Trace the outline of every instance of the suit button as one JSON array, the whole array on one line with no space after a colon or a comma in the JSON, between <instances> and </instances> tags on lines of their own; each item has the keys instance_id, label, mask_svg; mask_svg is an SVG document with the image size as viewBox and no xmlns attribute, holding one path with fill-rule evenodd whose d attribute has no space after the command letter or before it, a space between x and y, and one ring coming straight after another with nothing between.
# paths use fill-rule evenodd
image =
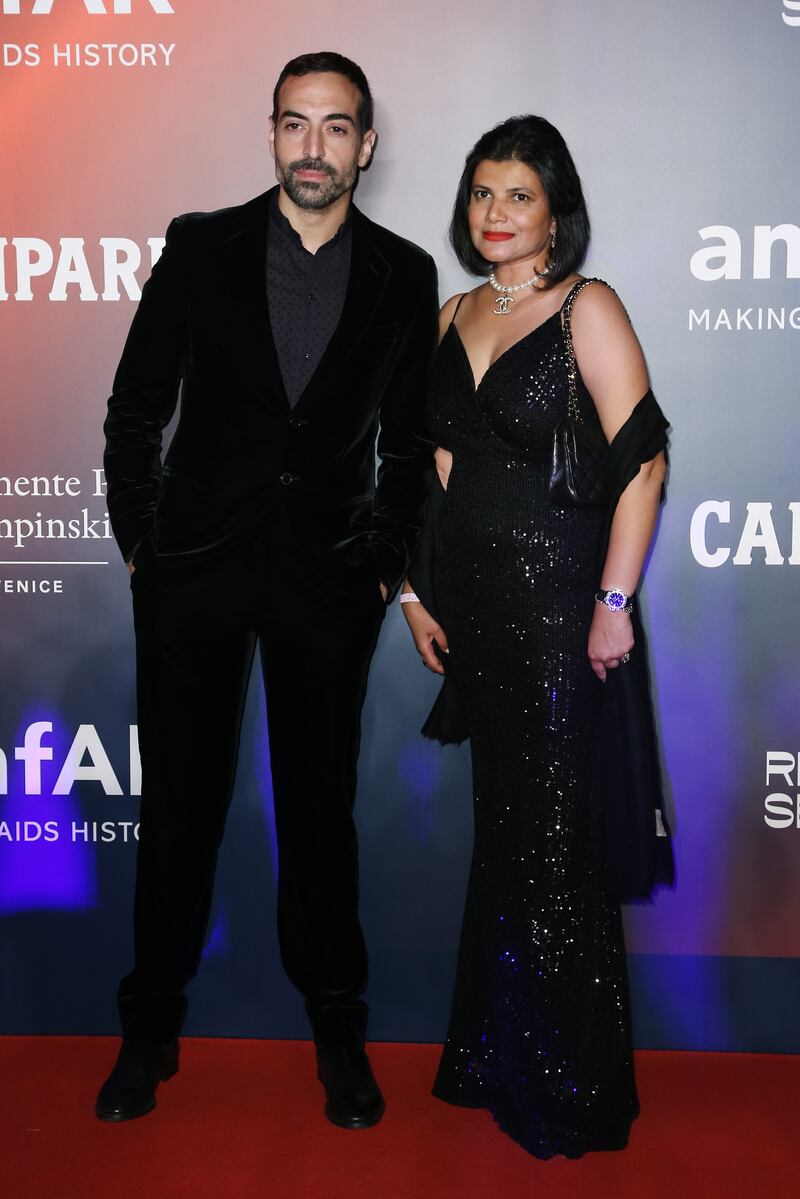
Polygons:
<instances>
[{"instance_id":1,"label":"suit button","mask_svg":"<svg viewBox=\"0 0 800 1199\"><path fill-rule=\"evenodd\" d=\"M292 484L294 480L294 476L287 472L284 472L279 478L279 482L285 486Z\"/></svg>"},{"instance_id":2,"label":"suit button","mask_svg":"<svg viewBox=\"0 0 800 1199\"><path fill-rule=\"evenodd\" d=\"M291 417L289 420L289 428L293 430L299 430L303 422L299 419L295 417Z\"/></svg>"}]
</instances>

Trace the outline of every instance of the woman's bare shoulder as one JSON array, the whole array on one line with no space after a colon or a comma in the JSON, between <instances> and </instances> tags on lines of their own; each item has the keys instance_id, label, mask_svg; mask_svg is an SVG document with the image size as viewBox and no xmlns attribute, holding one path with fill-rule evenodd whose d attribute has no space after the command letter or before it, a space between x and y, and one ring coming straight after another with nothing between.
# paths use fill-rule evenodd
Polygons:
<instances>
[{"instance_id":1,"label":"woman's bare shoulder","mask_svg":"<svg viewBox=\"0 0 800 1199\"><path fill-rule=\"evenodd\" d=\"M646 391L649 385L647 370L642 351L625 306L615 291L601 280L590 281L575 298L572 319L573 345L583 379L603 419L605 413L616 405L623 416L627 416L632 407Z\"/></svg>"},{"instance_id":2,"label":"woman's bare shoulder","mask_svg":"<svg viewBox=\"0 0 800 1199\"><path fill-rule=\"evenodd\" d=\"M596 322L618 321L621 317L627 322L629 318L623 303L611 284L603 279L576 277L575 283L585 284L574 299L573 320L581 319L574 314L580 313L587 321Z\"/></svg>"},{"instance_id":3,"label":"woman's bare shoulder","mask_svg":"<svg viewBox=\"0 0 800 1199\"><path fill-rule=\"evenodd\" d=\"M479 290L481 285L468 292L456 293L447 300L440 310L439 319L439 336L441 340L450 324L454 318L456 312L462 300L466 301L467 308L469 306L471 297Z\"/></svg>"}]
</instances>

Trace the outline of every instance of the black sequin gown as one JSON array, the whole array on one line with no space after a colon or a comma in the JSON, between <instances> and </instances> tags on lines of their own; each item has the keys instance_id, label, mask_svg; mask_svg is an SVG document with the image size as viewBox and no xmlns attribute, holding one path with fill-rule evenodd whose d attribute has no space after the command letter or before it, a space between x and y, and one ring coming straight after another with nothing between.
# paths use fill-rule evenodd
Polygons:
<instances>
[{"instance_id":1,"label":"black sequin gown","mask_svg":"<svg viewBox=\"0 0 800 1199\"><path fill-rule=\"evenodd\" d=\"M554 427L566 414L568 387L560 315L556 314L509 349L490 367L477 389L455 323L445 333L434 364L429 423L433 440L453 454L437 557L436 587L458 692L468 711L474 783L475 840L449 1031L433 1093L450 1103L490 1109L499 1126L536 1157L579 1156L589 1150L623 1148L638 1110L630 1043L625 955L619 908L604 895L599 856L598 805L598 745L602 686L588 665L587 642L603 546L604 512L551 507L547 491ZM579 399L585 417L598 420L591 399L579 380Z\"/></svg>"}]
</instances>

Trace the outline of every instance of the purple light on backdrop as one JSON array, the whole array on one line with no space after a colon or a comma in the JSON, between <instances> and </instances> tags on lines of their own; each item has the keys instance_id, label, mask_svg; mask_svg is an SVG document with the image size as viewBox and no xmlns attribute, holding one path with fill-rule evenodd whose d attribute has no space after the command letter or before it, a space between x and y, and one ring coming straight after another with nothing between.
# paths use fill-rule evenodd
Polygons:
<instances>
[{"instance_id":1,"label":"purple light on backdrop","mask_svg":"<svg viewBox=\"0 0 800 1199\"><path fill-rule=\"evenodd\" d=\"M688 1049L730 1049L735 1042L735 1027L730 1015L725 957L680 955L668 955L661 958L650 957L647 969L637 968L637 991L653 1022L669 1028L681 1045Z\"/></svg>"},{"instance_id":2,"label":"purple light on backdrop","mask_svg":"<svg viewBox=\"0 0 800 1199\"><path fill-rule=\"evenodd\" d=\"M409 743L400 753L398 765L398 778L413 800L415 817L417 841L424 845L431 829L433 818L432 798L438 786L441 772L441 750L432 744L418 739Z\"/></svg>"},{"instance_id":3,"label":"purple light on backdrop","mask_svg":"<svg viewBox=\"0 0 800 1199\"><path fill-rule=\"evenodd\" d=\"M42 748L38 766L30 767L28 761L15 759L13 748L8 754L8 795L0 798L0 912L7 914L31 910L80 910L95 907L99 901L95 850L91 842L73 838L74 825L83 826L80 807L71 796L52 796L52 790L62 766L71 740L59 719L49 714L35 714L24 720L14 745L24 749L27 729L38 723L52 724L52 732L43 729L33 735ZM41 770L41 795L26 794L25 771Z\"/></svg>"},{"instance_id":4,"label":"purple light on backdrop","mask_svg":"<svg viewBox=\"0 0 800 1199\"><path fill-rule=\"evenodd\" d=\"M775 673L765 680L758 697L759 707L763 713L765 723L779 729L784 725L796 721L796 714L800 705L800 649L796 646L788 646L786 650L787 659L784 670L780 673Z\"/></svg>"},{"instance_id":5,"label":"purple light on backdrop","mask_svg":"<svg viewBox=\"0 0 800 1199\"><path fill-rule=\"evenodd\" d=\"M219 911L213 928L202 953L203 960L207 960L213 957L227 959L229 955L229 933L227 915L225 910L222 906Z\"/></svg>"},{"instance_id":6,"label":"purple light on backdrop","mask_svg":"<svg viewBox=\"0 0 800 1199\"><path fill-rule=\"evenodd\" d=\"M277 888L278 870L278 851L275 821L270 752L267 727L266 702L263 686L258 688L258 709L254 733L250 741L253 760L253 774L257 781L269 842L274 884Z\"/></svg>"}]
</instances>

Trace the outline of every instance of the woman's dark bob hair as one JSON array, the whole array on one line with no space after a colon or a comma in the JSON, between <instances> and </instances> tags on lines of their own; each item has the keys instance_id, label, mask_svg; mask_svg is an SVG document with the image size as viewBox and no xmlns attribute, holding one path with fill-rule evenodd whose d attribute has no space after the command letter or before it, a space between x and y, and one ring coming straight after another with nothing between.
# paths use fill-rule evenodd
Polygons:
<instances>
[{"instance_id":1,"label":"woman's dark bob hair","mask_svg":"<svg viewBox=\"0 0 800 1199\"><path fill-rule=\"evenodd\" d=\"M487 275L491 267L474 246L469 230L468 213L475 170L481 161L520 161L537 173L544 189L551 212L557 223L556 244L552 268L546 279L548 287L561 281L579 268L585 256L590 236L590 223L579 177L567 146L558 130L544 118L533 115L511 117L484 134L469 153L459 184L450 227L450 241L461 266L472 275Z\"/></svg>"}]
</instances>

